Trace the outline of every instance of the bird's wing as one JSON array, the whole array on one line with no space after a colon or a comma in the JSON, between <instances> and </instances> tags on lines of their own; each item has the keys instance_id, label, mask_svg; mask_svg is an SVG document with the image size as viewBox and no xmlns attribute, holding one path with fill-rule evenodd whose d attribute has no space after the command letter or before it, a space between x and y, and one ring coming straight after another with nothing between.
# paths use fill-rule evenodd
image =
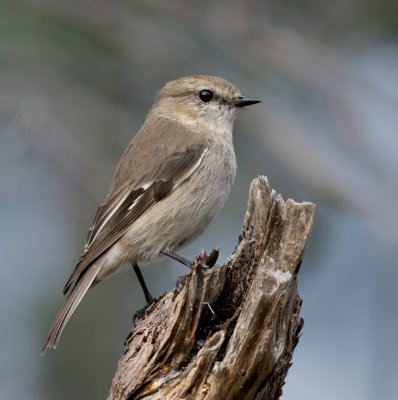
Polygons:
<instances>
[{"instance_id":1,"label":"bird's wing","mask_svg":"<svg viewBox=\"0 0 398 400\"><path fill-rule=\"evenodd\" d=\"M142 176L126 183L112 195L108 197L107 201L98 209L88 236L88 240L84 252L64 289L64 294L68 291L72 284L78 281L81 274L85 272L88 266L100 256L121 237L134 222L155 204L170 194L198 168L208 148L200 143L194 143L177 152L175 148L160 165L153 160L147 160L147 166L146 173Z\"/></svg>"}]
</instances>

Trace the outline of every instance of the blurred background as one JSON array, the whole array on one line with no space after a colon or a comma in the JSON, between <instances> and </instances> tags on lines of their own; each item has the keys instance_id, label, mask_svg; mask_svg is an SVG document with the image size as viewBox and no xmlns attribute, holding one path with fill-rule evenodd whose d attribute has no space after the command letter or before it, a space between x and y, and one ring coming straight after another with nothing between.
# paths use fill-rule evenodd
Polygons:
<instances>
[{"instance_id":1,"label":"blurred background","mask_svg":"<svg viewBox=\"0 0 398 400\"><path fill-rule=\"evenodd\" d=\"M250 180L259 174L267 175L273 188L286 198L317 203L316 218L300 275L300 292L303 298L304 330L284 387L283 400L320 399L374 400L398 398L398 345L397 292L398 194L398 2L391 0L281 1L181 1L0 0L0 318L0 395L2 399L103 399L107 395L125 337L131 329L133 313L145 303L137 281L130 269L88 292L65 331L58 349L40 357L40 348L55 315L63 300L61 291L82 250L88 228L98 205L104 199L117 159L140 125L158 90L166 82L184 75L201 74L219 75L235 83L245 94L263 99L263 103L240 113L233 133L239 166L236 183L224 210L205 233L181 253L191 259L203 248L221 247L221 261L231 253L237 241L245 209ZM174 262L162 261L143 270L151 290L156 296L173 288L177 277L188 271Z\"/></svg>"}]
</instances>

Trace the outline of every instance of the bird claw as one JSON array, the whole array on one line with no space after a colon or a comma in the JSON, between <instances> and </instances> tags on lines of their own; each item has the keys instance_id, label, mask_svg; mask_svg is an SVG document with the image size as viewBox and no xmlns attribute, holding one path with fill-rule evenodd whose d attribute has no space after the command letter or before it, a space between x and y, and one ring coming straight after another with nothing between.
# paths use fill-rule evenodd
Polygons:
<instances>
[{"instance_id":1,"label":"bird claw","mask_svg":"<svg viewBox=\"0 0 398 400\"><path fill-rule=\"evenodd\" d=\"M157 299L153 298L151 298L151 300L143 307L135 312L133 316L133 323L134 327L136 326L136 322L143 318L151 306L155 303Z\"/></svg>"},{"instance_id":2,"label":"bird claw","mask_svg":"<svg viewBox=\"0 0 398 400\"><path fill-rule=\"evenodd\" d=\"M208 256L206 252L204 254L204 259L205 265L211 268L212 267L215 265L218 259L219 253L219 249L213 249Z\"/></svg>"}]
</instances>

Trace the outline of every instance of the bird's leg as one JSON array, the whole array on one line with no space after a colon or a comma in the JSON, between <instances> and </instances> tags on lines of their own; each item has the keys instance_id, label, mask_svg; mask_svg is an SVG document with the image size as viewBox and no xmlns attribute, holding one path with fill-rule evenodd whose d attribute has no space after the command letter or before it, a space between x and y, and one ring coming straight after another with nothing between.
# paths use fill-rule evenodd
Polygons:
<instances>
[{"instance_id":1,"label":"bird's leg","mask_svg":"<svg viewBox=\"0 0 398 400\"><path fill-rule=\"evenodd\" d=\"M148 305L152 303L154 300L153 296L150 293L147 287L144 279L140 269L137 263L137 262L134 261L132 265L135 273L138 279L142 289L144 293L145 298Z\"/></svg>"},{"instance_id":2,"label":"bird's leg","mask_svg":"<svg viewBox=\"0 0 398 400\"><path fill-rule=\"evenodd\" d=\"M193 265L193 262L173 252L164 250L160 252L162 253L162 254L171 258L177 261L191 269L192 269Z\"/></svg>"},{"instance_id":3,"label":"bird's leg","mask_svg":"<svg viewBox=\"0 0 398 400\"><path fill-rule=\"evenodd\" d=\"M164 250L161 253L181 263L191 269L193 268L194 263L187 259L173 252ZM204 258L205 264L209 267L213 267L217 261L219 254L219 250L214 248L208 256L205 252L205 260Z\"/></svg>"}]
</instances>

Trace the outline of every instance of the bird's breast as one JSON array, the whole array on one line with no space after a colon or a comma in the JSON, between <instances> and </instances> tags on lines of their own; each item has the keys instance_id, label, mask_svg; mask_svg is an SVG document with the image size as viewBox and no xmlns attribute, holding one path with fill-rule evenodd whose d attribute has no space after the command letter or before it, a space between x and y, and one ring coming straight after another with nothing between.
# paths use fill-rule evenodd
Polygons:
<instances>
[{"instance_id":1,"label":"bird's breast","mask_svg":"<svg viewBox=\"0 0 398 400\"><path fill-rule=\"evenodd\" d=\"M130 258L137 260L150 260L158 257L161 250L176 250L196 238L208 225L221 209L227 198L234 181L236 172L236 160L232 145L217 142L208 146L206 153L197 169L168 196L157 203L132 226L124 239L127 247L131 249Z\"/></svg>"},{"instance_id":2,"label":"bird's breast","mask_svg":"<svg viewBox=\"0 0 398 400\"><path fill-rule=\"evenodd\" d=\"M208 150L200 166L188 180L185 185L187 199L189 202L196 203L198 207L194 207L198 212L198 217L208 222L218 213L228 197L236 175L236 160L232 144L220 142L215 142Z\"/></svg>"},{"instance_id":3,"label":"bird's breast","mask_svg":"<svg viewBox=\"0 0 398 400\"><path fill-rule=\"evenodd\" d=\"M236 159L232 143L225 141L218 141L212 143L195 175L197 175L198 179L202 179L212 184L214 190L218 184L220 189L224 184L229 191L234 182L236 174Z\"/></svg>"}]
</instances>

